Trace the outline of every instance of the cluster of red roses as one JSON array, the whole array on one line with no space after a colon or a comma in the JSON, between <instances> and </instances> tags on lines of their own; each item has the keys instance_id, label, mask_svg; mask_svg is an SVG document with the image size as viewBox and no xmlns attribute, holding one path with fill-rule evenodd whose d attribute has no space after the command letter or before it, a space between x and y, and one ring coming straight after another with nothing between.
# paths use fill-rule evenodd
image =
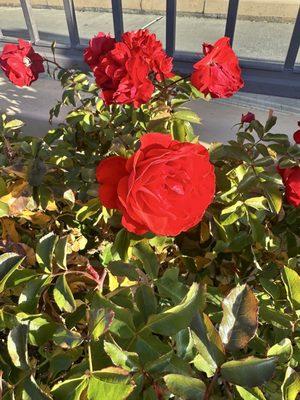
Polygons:
<instances>
[{"instance_id":1,"label":"cluster of red roses","mask_svg":"<svg viewBox=\"0 0 300 400\"><path fill-rule=\"evenodd\" d=\"M133 32L128 32L123 35L121 42L116 42L112 37L101 32L91 40L84 54L85 61L89 65L95 76L96 82L102 90L102 96L107 104L132 104L136 107L149 101L154 91L153 80L160 82L172 76L173 59L167 56L155 34L151 34L148 30L143 29ZM225 98L231 96L244 86L237 57L230 46L229 38L223 37L214 44L203 44L204 57L194 65L194 71L191 76L191 83L205 95L209 94L213 97Z\"/></svg>"},{"instance_id":2,"label":"cluster of red roses","mask_svg":"<svg viewBox=\"0 0 300 400\"><path fill-rule=\"evenodd\" d=\"M137 234L142 234L150 231L156 234L174 236L191 228L199 222L207 208L213 200L215 189L215 180L214 167L210 164L208 151L200 144L182 143L172 140L170 135L158 133L148 133L141 138L141 148L128 159L117 156L108 158L100 162L96 174L100 185L99 192L100 200L104 206L120 210L123 215L122 223L128 230ZM172 76L173 59L166 54L156 36L147 30L139 30L125 33L119 43L109 35L100 33L89 41L89 45L84 52L84 59L94 73L96 82L101 90L101 95L106 104L131 104L137 108L151 99L156 84ZM220 98L230 97L243 86L238 59L230 46L229 38L223 37L213 44L203 44L204 57L194 64L194 69L191 75L191 83L204 94ZM17 86L28 86L38 78L38 74L44 71L43 61L48 61L35 52L29 42L19 39L18 44L6 44L0 56L0 66L9 79ZM295 206L300 206L300 167L296 167L287 169L278 169L284 182L287 202ZM250 123L256 116L251 113L242 116L241 123ZM300 130L294 133L295 143L300 143Z\"/></svg>"},{"instance_id":3,"label":"cluster of red roses","mask_svg":"<svg viewBox=\"0 0 300 400\"><path fill-rule=\"evenodd\" d=\"M86 62L90 67L94 74L97 85L102 89L101 93L106 104L132 104L137 107L149 101L154 91L154 85L150 77L160 81L172 76L172 69L173 67L172 58L167 56L162 47L161 42L157 40L155 34L150 34L149 30L137 30L139 31L125 33L122 37L122 41L117 42L107 34L100 33L90 40L89 46L84 53L84 58Z\"/></svg>"}]
</instances>

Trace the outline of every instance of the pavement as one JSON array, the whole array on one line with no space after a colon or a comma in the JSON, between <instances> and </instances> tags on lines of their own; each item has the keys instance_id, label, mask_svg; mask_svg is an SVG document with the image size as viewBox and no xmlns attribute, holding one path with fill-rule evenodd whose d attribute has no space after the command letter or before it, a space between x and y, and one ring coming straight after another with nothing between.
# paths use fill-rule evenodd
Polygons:
<instances>
[{"instance_id":1,"label":"pavement","mask_svg":"<svg viewBox=\"0 0 300 400\"><path fill-rule=\"evenodd\" d=\"M300 120L300 100L282 98L245 93L239 93L229 99L219 100L214 100L207 102L202 100L194 101L190 103L191 108L199 114L202 119L202 124L195 127L195 131L200 137L201 141L208 143L215 141L225 142L233 138L236 130L234 125L240 121L241 115L250 111L255 113L256 117L262 121L266 120L269 109L273 109L275 114L278 118L278 123L274 132L288 134L292 139L292 134L297 128L297 121ZM61 88L59 82L46 78L41 78L30 87L18 88L14 86L4 78L0 77L0 112L5 112L23 120L26 124L24 130L24 134L37 136L43 136L51 127L48 122L48 114L49 110L61 96ZM63 121L63 113L59 119L54 119L54 126Z\"/></svg>"},{"instance_id":2,"label":"pavement","mask_svg":"<svg viewBox=\"0 0 300 400\"><path fill-rule=\"evenodd\" d=\"M261 20L248 20L237 18L235 38L233 47L239 57L272 61L284 61L294 26L292 22L273 22ZM184 50L199 53L203 42L213 42L224 35L226 19L217 18L178 16L176 31L176 50ZM42 9L34 8L33 12L39 32L41 40L52 42L54 39L59 43L68 43L68 33L64 10L56 9ZM90 11L76 11L79 33L82 43L86 44L91 37L100 31L113 33L112 13L108 12ZM125 31L147 27L156 34L161 41L165 44L165 15L124 13L124 27ZM0 27L4 35L29 39L21 7L0 7ZM296 63L300 63L300 51Z\"/></svg>"}]
</instances>

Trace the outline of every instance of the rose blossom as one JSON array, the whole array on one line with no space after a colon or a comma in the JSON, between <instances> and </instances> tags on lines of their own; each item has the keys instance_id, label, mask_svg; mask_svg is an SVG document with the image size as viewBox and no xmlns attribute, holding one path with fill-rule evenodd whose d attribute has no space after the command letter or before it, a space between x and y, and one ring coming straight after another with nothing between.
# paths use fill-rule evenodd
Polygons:
<instances>
[{"instance_id":1,"label":"rose blossom","mask_svg":"<svg viewBox=\"0 0 300 400\"><path fill-rule=\"evenodd\" d=\"M18 44L6 44L3 49L2 53L0 57L0 65L2 69L10 81L17 86L21 87L26 86L30 86L32 82L38 79L38 74L44 72L43 57L34 51L30 43L22 39L18 39Z\"/></svg>"},{"instance_id":2,"label":"rose blossom","mask_svg":"<svg viewBox=\"0 0 300 400\"><path fill-rule=\"evenodd\" d=\"M299 144L300 144L300 129L296 131L293 135L293 137L296 143ZM300 121L298 121L298 125L300 128Z\"/></svg>"},{"instance_id":3,"label":"rose blossom","mask_svg":"<svg viewBox=\"0 0 300 400\"><path fill-rule=\"evenodd\" d=\"M106 53L114 48L115 42L116 44L115 39L110 37L110 35L107 35L101 32L100 32L89 41L89 45L84 51L84 58L85 62L91 67L92 71L97 64L99 60L99 57Z\"/></svg>"},{"instance_id":4,"label":"rose blossom","mask_svg":"<svg viewBox=\"0 0 300 400\"><path fill-rule=\"evenodd\" d=\"M151 34L147 29L141 29L136 31L124 33L122 37L123 42L126 44L131 51L141 51L143 58L149 66L150 71L155 73L155 76L158 81L161 81L172 76L173 76L172 70L173 66L173 57L168 57L163 49L162 44L157 38L155 34Z\"/></svg>"},{"instance_id":5,"label":"rose blossom","mask_svg":"<svg viewBox=\"0 0 300 400\"><path fill-rule=\"evenodd\" d=\"M89 46L84 53L85 60L91 68L95 76L96 83L102 90L101 95L107 105L115 103L118 104L133 104L136 108L150 100L154 90L154 86L150 78L152 73L156 80L160 81L168 77L172 76L172 58L168 57L154 34L150 34L147 30L140 30L133 32L128 32L123 35L121 42L117 42L112 38L104 33L100 33L90 41Z\"/></svg>"},{"instance_id":6,"label":"rose blossom","mask_svg":"<svg viewBox=\"0 0 300 400\"><path fill-rule=\"evenodd\" d=\"M282 178L283 183L285 187L285 193L287 202L292 205L296 207L300 206L300 167L298 166L294 166L296 167L281 169L283 168L277 168L277 169L280 174Z\"/></svg>"},{"instance_id":7,"label":"rose blossom","mask_svg":"<svg viewBox=\"0 0 300 400\"><path fill-rule=\"evenodd\" d=\"M251 123L254 119L255 121L255 114L254 114L250 112L249 111L246 115L242 114L241 121L241 123Z\"/></svg>"},{"instance_id":8,"label":"rose blossom","mask_svg":"<svg viewBox=\"0 0 300 400\"><path fill-rule=\"evenodd\" d=\"M214 98L226 98L231 96L245 85L241 76L241 70L239 66L238 59L230 45L230 39L226 37L222 37L212 45L210 44L203 44L203 49L204 57L194 65L194 71L191 77L191 83L200 91L206 95L209 94Z\"/></svg>"},{"instance_id":9,"label":"rose blossom","mask_svg":"<svg viewBox=\"0 0 300 400\"><path fill-rule=\"evenodd\" d=\"M213 200L215 189L215 178L214 169L209 160L209 154L206 148L199 144L183 143L171 139L171 135L158 133L148 133L141 137L141 147L128 159L118 156L110 157L101 161L97 168L96 174L99 185L99 194L100 200L105 207L118 209L123 213L122 224L129 231L138 234L149 232L159 235L176 236L181 232L186 231L196 225L202 218L207 208Z\"/></svg>"}]
</instances>

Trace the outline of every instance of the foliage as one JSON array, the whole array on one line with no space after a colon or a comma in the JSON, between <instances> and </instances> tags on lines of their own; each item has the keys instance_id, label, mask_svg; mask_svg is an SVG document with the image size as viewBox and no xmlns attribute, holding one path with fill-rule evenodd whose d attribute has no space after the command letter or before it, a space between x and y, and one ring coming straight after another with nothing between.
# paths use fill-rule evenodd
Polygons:
<instances>
[{"instance_id":1,"label":"foliage","mask_svg":"<svg viewBox=\"0 0 300 400\"><path fill-rule=\"evenodd\" d=\"M2 115L0 123L0 219L1 225L0 296L0 368L2 372L2 400L19 399L89 400L156 399L250 399L295 400L300 389L300 379L297 371L300 362L299 235L300 209L284 203L282 180L276 169L277 164L285 168L299 164L300 147L291 144L285 134L273 133L277 118L271 115L263 126L257 119L248 124L239 124L236 138L226 144L214 143L209 147L217 178L216 197L202 221L193 229L176 237L136 236L122 229L119 213L102 207L98 199L95 169L100 159L111 154L130 156L137 148L141 135L151 131L171 133L175 140L197 142L194 127L201 119L184 104L191 99L203 99L203 95L187 82L175 76L157 88L150 102L137 109L127 105L105 106L94 83L82 71L61 69L57 74L63 88L62 98L50 111L51 119L58 116L62 107L69 107L65 122L49 131L43 138L25 137L21 132L23 122Z\"/></svg>"}]
</instances>

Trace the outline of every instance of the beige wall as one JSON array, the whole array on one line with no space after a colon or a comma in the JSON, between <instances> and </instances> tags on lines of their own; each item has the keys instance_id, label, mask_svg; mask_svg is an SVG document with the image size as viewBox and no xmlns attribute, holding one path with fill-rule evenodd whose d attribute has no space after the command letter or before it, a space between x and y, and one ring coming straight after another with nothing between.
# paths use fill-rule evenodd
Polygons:
<instances>
[{"instance_id":1,"label":"beige wall","mask_svg":"<svg viewBox=\"0 0 300 400\"><path fill-rule=\"evenodd\" d=\"M240 0L239 11L239 16L267 18L295 19L299 8L299 0ZM177 0L177 11L184 13L211 14L226 15L228 6L228 0ZM123 0L123 8L128 10L146 12L165 12L165 0ZM75 7L78 9L89 8L98 8L111 9L111 0L74 0ZM61 0L31 0L32 6L63 7L63 1ZM19 0L0 0L0 5L19 5Z\"/></svg>"}]
</instances>

